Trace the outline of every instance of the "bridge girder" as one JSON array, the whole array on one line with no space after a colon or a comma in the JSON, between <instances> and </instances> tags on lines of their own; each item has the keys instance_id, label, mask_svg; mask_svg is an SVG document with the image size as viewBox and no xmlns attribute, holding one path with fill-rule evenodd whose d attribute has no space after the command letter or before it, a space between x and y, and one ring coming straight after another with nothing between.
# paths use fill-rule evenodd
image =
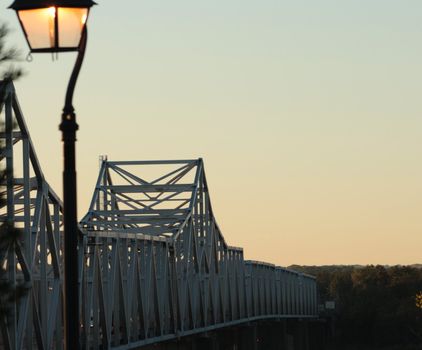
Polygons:
<instances>
[{"instance_id":1,"label":"bridge girder","mask_svg":"<svg viewBox=\"0 0 422 350\"><path fill-rule=\"evenodd\" d=\"M79 266L79 285L81 316L81 344L84 349L114 348L128 349L257 320L292 318L316 318L316 285L315 278L269 264L244 260L243 249L228 245L214 217L202 159L167 161L110 161L103 159L89 210L80 223ZM0 136L4 143L0 158L9 174L2 185L7 200L0 212L0 220L13 223L22 230L22 237L2 258L0 266L6 266L5 279L15 285L25 283L30 287L29 292L16 303L10 305L10 313L0 321L1 328L0 349L58 349L63 347L63 285L62 281L63 259L62 204L45 180L20 108L13 85L9 83L6 87L6 98L4 104L5 131Z\"/></svg>"}]
</instances>

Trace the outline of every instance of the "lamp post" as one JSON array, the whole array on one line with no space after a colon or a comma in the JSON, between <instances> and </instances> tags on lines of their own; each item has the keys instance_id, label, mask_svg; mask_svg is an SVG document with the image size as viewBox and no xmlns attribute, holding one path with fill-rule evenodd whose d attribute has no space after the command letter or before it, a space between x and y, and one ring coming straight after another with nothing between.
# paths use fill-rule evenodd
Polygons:
<instances>
[{"instance_id":1,"label":"lamp post","mask_svg":"<svg viewBox=\"0 0 422 350\"><path fill-rule=\"evenodd\" d=\"M78 127L72 101L75 86L84 57L87 40L87 29L86 25L90 9L96 3L91 0L15 0L10 8L15 10L24 33L31 52L36 53L52 53L74 51L78 52L77 59L68 84L60 127L62 134L64 157L63 184L64 206L64 252L65 266L64 283L65 305L64 309L65 315L65 349L72 350L80 348L79 337L80 322L79 309L78 266L78 246L77 207L77 196L75 154L76 131Z\"/></svg>"}]
</instances>

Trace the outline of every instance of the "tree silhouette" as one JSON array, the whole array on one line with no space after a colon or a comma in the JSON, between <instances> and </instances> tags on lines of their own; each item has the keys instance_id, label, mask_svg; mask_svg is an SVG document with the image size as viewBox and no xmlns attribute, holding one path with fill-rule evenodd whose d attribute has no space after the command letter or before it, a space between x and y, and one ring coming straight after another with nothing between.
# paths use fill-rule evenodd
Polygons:
<instances>
[{"instance_id":1,"label":"tree silhouette","mask_svg":"<svg viewBox=\"0 0 422 350\"><path fill-rule=\"evenodd\" d=\"M379 265L375 266L295 266L290 267L296 270L305 272L316 276L319 294L322 302L329 300L335 301L335 324L336 332L334 340L334 349L392 349L399 350L422 349L422 268L411 266L398 266L388 267Z\"/></svg>"},{"instance_id":2,"label":"tree silhouette","mask_svg":"<svg viewBox=\"0 0 422 350\"><path fill-rule=\"evenodd\" d=\"M10 253L14 253L17 242L21 239L22 233L20 229L16 228L13 221L8 220L0 222L0 319L3 320L6 315L11 304L16 302L25 292L27 288L24 284L14 285L7 277L7 268L5 262L6 257ZM7 84L18 78L22 75L22 71L13 65L17 60L19 55L16 49L6 47L6 39L8 32L6 25L0 25L0 113L1 113L5 100ZM13 174L8 174L3 165L0 169L0 208L4 208L7 204L6 189L6 183L7 177ZM3 151L5 147L4 139L0 138L0 153L3 157ZM0 130L4 132L4 122L0 121Z\"/></svg>"}]
</instances>

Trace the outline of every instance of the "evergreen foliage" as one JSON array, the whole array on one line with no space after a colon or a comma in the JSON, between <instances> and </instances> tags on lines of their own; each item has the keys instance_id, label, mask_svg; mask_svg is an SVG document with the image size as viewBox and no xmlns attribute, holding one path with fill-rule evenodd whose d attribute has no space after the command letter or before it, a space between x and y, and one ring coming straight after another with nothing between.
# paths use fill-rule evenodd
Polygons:
<instances>
[{"instance_id":1,"label":"evergreen foliage","mask_svg":"<svg viewBox=\"0 0 422 350\"><path fill-rule=\"evenodd\" d=\"M14 222L0 222L0 319L7 315L10 305L14 303L26 292L27 288L24 284L14 285L8 278L8 266L4 263L8 254L14 254L16 245L21 239L22 234L21 230L15 227ZM13 63L18 59L18 52L14 49L7 48L5 41L8 31L6 25L0 25L0 112L1 114L5 96L5 88L8 83L20 77L22 74L21 70L13 67ZM6 180L8 175L3 165L0 169L0 208L4 208L7 204L6 191ZM0 139L0 153L3 154L3 150L5 146L4 139ZM0 125L0 131L5 130L3 121Z\"/></svg>"}]
</instances>

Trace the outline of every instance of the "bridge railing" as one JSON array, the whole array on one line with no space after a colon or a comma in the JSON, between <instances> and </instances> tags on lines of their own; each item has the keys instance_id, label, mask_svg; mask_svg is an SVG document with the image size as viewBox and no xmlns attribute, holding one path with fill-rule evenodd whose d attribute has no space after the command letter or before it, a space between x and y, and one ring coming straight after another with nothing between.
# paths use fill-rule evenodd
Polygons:
<instances>
[{"instance_id":1,"label":"bridge railing","mask_svg":"<svg viewBox=\"0 0 422 350\"><path fill-rule=\"evenodd\" d=\"M90 233L84 239L83 275L81 279L82 313L82 336L84 348L116 347L135 348L139 346L255 320L270 318L276 319L316 317L316 294L314 278L269 264L253 261L243 261L243 251L238 248L228 248L223 251L216 267L213 271L201 271L185 267L183 260L176 261L171 240L152 236Z\"/></svg>"},{"instance_id":2,"label":"bridge railing","mask_svg":"<svg viewBox=\"0 0 422 350\"><path fill-rule=\"evenodd\" d=\"M315 278L314 277L299 273L267 263L252 261L245 261L245 268L246 273L245 277L248 300L249 317L254 317L262 315L276 315L284 317L308 317L317 314L317 299Z\"/></svg>"}]
</instances>

